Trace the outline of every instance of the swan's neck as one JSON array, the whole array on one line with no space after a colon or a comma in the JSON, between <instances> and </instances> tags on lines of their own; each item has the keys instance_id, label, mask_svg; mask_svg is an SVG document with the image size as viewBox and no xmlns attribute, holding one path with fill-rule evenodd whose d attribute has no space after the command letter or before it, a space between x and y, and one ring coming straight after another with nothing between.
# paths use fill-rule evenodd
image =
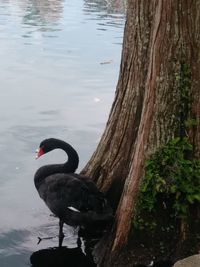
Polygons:
<instances>
[{"instance_id":1,"label":"swan's neck","mask_svg":"<svg viewBox=\"0 0 200 267\"><path fill-rule=\"evenodd\" d=\"M68 156L68 161L64 164L59 165L62 166L62 170L67 173L71 173L75 172L78 167L79 162L79 158L77 153L73 147L67 143L63 142L64 141L59 141L59 142L56 148L59 148L65 151L66 152Z\"/></svg>"},{"instance_id":2,"label":"swan's neck","mask_svg":"<svg viewBox=\"0 0 200 267\"><path fill-rule=\"evenodd\" d=\"M52 175L56 173L74 173L78 166L79 160L78 154L77 153L72 146L67 143L64 142L59 140L55 145L54 149L56 149L56 148L64 150L67 154L68 156L68 160L63 164L52 164L43 166L39 168L35 174L34 178L34 182L37 189L38 189L41 184L46 177Z\"/></svg>"}]
</instances>

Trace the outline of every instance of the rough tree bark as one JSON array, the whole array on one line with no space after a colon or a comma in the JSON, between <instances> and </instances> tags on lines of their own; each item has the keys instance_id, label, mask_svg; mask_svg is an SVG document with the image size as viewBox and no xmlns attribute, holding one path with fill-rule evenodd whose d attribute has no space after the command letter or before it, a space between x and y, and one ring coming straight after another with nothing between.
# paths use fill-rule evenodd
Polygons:
<instances>
[{"instance_id":1,"label":"rough tree bark","mask_svg":"<svg viewBox=\"0 0 200 267\"><path fill-rule=\"evenodd\" d=\"M125 27L121 66L115 97L104 133L96 150L88 163L82 172L85 175L92 177L100 189L106 193L116 212L115 222L110 235L107 239L108 246L101 263L102 266L111 266L111 260L119 249L126 244L131 224L131 219L133 215L135 201L143 172L145 159L159 147L176 136L184 134L189 135L194 148L194 156L199 158L200 152L200 34L200 0L153 0L149 1L143 0L128 0L127 19ZM185 95L180 86L181 69L183 65L188 67L190 75L189 89L186 102ZM196 123L187 130L183 129L183 122L189 119L194 119Z\"/></svg>"}]
</instances>

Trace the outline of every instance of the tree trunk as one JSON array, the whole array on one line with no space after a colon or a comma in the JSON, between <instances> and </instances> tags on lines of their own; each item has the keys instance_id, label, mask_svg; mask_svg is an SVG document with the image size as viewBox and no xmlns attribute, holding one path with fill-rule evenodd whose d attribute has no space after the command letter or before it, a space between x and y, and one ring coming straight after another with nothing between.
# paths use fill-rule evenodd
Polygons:
<instances>
[{"instance_id":1,"label":"tree trunk","mask_svg":"<svg viewBox=\"0 0 200 267\"><path fill-rule=\"evenodd\" d=\"M153 0L149 1L141 0L128 0L127 19L125 27L120 73L115 98L105 130L96 151L82 172L82 174L90 176L97 184L100 189L106 193L116 212L116 219L111 234L107 239L108 247L101 264L103 266L111 266L111 262L107 259L112 259L118 250L126 244L134 211L134 206L144 169L144 162L156 149L176 136L189 136L194 149L193 156L199 157L200 153L200 25L200 0Z\"/></svg>"}]
</instances>

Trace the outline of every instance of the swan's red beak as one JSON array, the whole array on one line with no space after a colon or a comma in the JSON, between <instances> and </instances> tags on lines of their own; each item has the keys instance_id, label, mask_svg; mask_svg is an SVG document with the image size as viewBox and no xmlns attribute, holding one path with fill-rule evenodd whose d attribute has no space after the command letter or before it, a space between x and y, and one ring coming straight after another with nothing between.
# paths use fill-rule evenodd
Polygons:
<instances>
[{"instance_id":1,"label":"swan's red beak","mask_svg":"<svg viewBox=\"0 0 200 267\"><path fill-rule=\"evenodd\" d=\"M36 154L36 159L37 159L44 154L43 150L40 146L40 148L36 150L37 156Z\"/></svg>"}]
</instances>

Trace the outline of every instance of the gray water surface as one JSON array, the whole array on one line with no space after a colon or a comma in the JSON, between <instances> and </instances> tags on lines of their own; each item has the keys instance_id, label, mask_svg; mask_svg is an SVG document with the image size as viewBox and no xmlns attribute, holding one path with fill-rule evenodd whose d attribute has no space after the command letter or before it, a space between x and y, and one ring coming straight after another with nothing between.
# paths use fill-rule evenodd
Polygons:
<instances>
[{"instance_id":1,"label":"gray water surface","mask_svg":"<svg viewBox=\"0 0 200 267\"><path fill-rule=\"evenodd\" d=\"M0 167L0 267L29 266L29 256L33 251L50 246L57 246L57 239L44 241L37 245L37 236L49 236L57 234L57 221L39 198L33 184L33 176L38 167L47 163L64 161L66 157L62 151L55 151L36 161L34 152L42 139L49 137L60 138L69 142L76 148L80 157L80 170L88 160L97 145L105 125L113 99L119 70L124 23L124 1L82 0L65 1L59 0L0 0L0 78L1 82L0 91L0 150L1 154ZM74 229L66 227L65 246L75 247Z\"/></svg>"}]
</instances>

